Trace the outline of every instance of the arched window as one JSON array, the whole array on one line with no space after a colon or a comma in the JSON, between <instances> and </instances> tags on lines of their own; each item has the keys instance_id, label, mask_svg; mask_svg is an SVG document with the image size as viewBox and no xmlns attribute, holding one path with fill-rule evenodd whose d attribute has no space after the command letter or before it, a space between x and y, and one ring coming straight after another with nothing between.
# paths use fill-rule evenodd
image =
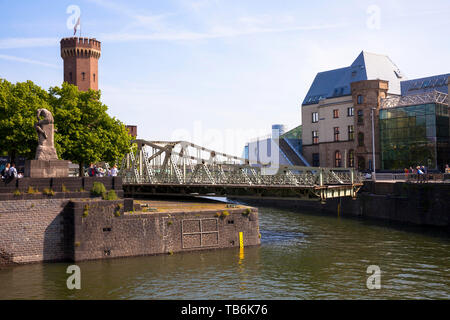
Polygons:
<instances>
[{"instance_id":1,"label":"arched window","mask_svg":"<svg viewBox=\"0 0 450 320\"><path fill-rule=\"evenodd\" d=\"M353 168L355 163L354 162L355 159L354 158L355 154L354 156L354 150L349 150L348 157L348 167Z\"/></svg>"},{"instance_id":2,"label":"arched window","mask_svg":"<svg viewBox=\"0 0 450 320\"><path fill-rule=\"evenodd\" d=\"M80 73L82 74L82 80L85 80L85 72Z\"/></svg>"},{"instance_id":3,"label":"arched window","mask_svg":"<svg viewBox=\"0 0 450 320\"><path fill-rule=\"evenodd\" d=\"M342 159L340 151L335 151L335 167L341 167L342 163Z\"/></svg>"},{"instance_id":4,"label":"arched window","mask_svg":"<svg viewBox=\"0 0 450 320\"><path fill-rule=\"evenodd\" d=\"M363 102L363 96L362 95L358 95L357 98L357 104L362 104Z\"/></svg>"},{"instance_id":5,"label":"arched window","mask_svg":"<svg viewBox=\"0 0 450 320\"><path fill-rule=\"evenodd\" d=\"M93 82L95 82L95 81L96 76L94 72L93 77Z\"/></svg>"},{"instance_id":6,"label":"arched window","mask_svg":"<svg viewBox=\"0 0 450 320\"><path fill-rule=\"evenodd\" d=\"M364 146L364 133L360 132L358 134L358 146Z\"/></svg>"}]
</instances>

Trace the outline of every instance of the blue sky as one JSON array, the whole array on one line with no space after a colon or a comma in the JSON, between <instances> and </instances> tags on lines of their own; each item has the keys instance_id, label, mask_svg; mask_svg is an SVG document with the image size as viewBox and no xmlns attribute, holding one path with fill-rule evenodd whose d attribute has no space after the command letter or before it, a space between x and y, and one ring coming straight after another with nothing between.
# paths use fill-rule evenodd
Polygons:
<instances>
[{"instance_id":1,"label":"blue sky","mask_svg":"<svg viewBox=\"0 0 450 320\"><path fill-rule=\"evenodd\" d=\"M45 88L60 85L63 77L59 45L60 38L72 36L73 32L65 26L70 14L66 12L69 5L77 5L81 10L81 36L94 37L102 42L102 55L99 61L99 86L102 91L102 101L109 106L109 113L126 123L138 125L138 137L150 140L185 139L221 151L241 155L244 144L248 138L268 133L272 124L281 123L292 129L301 123L300 105L317 72L348 66L362 50L388 55L409 79L450 72L450 43L448 39L450 4L449 0L437 1L333 1L200 0L136 1L102 0L16 1L0 0L0 77L13 82L31 80Z\"/></svg>"}]
</instances>

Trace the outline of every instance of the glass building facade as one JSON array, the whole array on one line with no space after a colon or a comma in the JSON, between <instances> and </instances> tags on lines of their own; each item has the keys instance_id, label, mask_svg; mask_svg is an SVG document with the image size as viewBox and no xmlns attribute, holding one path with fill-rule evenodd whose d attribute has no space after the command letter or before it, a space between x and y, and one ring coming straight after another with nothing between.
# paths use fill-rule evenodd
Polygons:
<instances>
[{"instance_id":1,"label":"glass building facade","mask_svg":"<svg viewBox=\"0 0 450 320\"><path fill-rule=\"evenodd\" d=\"M382 169L392 170L413 167L420 165L424 165L430 169L436 169L443 170L446 164L450 164L449 110L448 105L437 103L424 104L380 109L380 135L381 151Z\"/></svg>"}]
</instances>

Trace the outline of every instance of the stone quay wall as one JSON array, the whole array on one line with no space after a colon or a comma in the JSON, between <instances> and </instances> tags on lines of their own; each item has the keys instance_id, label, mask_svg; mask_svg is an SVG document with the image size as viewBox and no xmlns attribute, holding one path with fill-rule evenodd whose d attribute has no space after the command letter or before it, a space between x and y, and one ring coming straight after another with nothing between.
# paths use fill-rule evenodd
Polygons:
<instances>
[{"instance_id":1,"label":"stone quay wall","mask_svg":"<svg viewBox=\"0 0 450 320\"><path fill-rule=\"evenodd\" d=\"M43 261L61 261L67 258L66 252L65 233L67 230L65 223L65 208L69 200L59 199L41 199L37 200L26 200L0 201L0 264L19 263L25 263Z\"/></svg>"},{"instance_id":2,"label":"stone quay wall","mask_svg":"<svg viewBox=\"0 0 450 320\"><path fill-rule=\"evenodd\" d=\"M323 204L318 201L272 199L248 199L236 198L235 200L250 205L275 207L301 210L305 212L320 212L334 215L338 215L338 206L340 216L355 216L371 218L422 226L442 227L450 230L450 183L435 183L375 182L367 181L359 192L355 201L349 197L338 199L329 199Z\"/></svg>"},{"instance_id":3,"label":"stone quay wall","mask_svg":"<svg viewBox=\"0 0 450 320\"><path fill-rule=\"evenodd\" d=\"M149 212L135 211L140 205L134 204L133 199L103 200L99 197L89 198L89 192L63 192L58 185L64 185L75 190L81 186L87 190L91 188L94 181L102 181L108 190L122 187L120 178L73 178L71 185L68 180L48 179L30 179L24 178L15 180L13 185L0 185L0 195L4 195L6 200L0 200L0 265L50 261L75 261L181 252L187 251L239 247L239 233L243 232L244 246L260 245L258 211L254 208L228 208L224 210L202 210L171 213L167 212ZM39 194L24 194L17 196L11 195L11 190L26 190L31 185L38 188L51 188L57 191L54 196Z\"/></svg>"},{"instance_id":4,"label":"stone quay wall","mask_svg":"<svg viewBox=\"0 0 450 320\"><path fill-rule=\"evenodd\" d=\"M71 208L74 226L73 242L74 244L73 261L160 254L199 250L239 247L239 233L243 232L244 246L260 245L259 225L257 209L252 208L250 213L241 208L226 208L229 215L218 217L218 212L224 211L194 211L171 213L158 212L146 213L142 212L124 213L124 209L120 205L120 201L106 201L90 202L86 212L86 202L80 201L74 201L69 204Z\"/></svg>"}]
</instances>

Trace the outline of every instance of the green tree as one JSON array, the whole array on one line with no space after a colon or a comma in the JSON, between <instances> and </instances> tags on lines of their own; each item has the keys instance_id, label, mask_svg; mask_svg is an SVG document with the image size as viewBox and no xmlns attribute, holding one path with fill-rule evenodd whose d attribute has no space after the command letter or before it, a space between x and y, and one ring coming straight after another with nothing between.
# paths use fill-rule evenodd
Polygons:
<instances>
[{"instance_id":1,"label":"green tree","mask_svg":"<svg viewBox=\"0 0 450 320\"><path fill-rule=\"evenodd\" d=\"M5 80L0 78L0 135L1 139L0 146L0 154L5 155L10 155L13 160L18 155L24 156L30 159L34 158L36 148L38 142L38 138L33 124L37 121L36 116L37 109L41 108L45 108L52 112L52 107L48 104L49 98L48 93L31 81L13 84Z\"/></svg>"},{"instance_id":2,"label":"green tree","mask_svg":"<svg viewBox=\"0 0 450 320\"><path fill-rule=\"evenodd\" d=\"M57 128L57 133L55 139L59 146L59 150L61 158L69 160L80 165L80 174L84 173L84 166L92 162L104 161L113 163L124 156L129 151L131 138L124 124L115 118L111 117L107 114L107 106L100 102L100 91L89 90L85 92L79 91L76 86L65 83L60 87L56 87L50 88L50 104L54 111L55 124Z\"/></svg>"},{"instance_id":3,"label":"green tree","mask_svg":"<svg viewBox=\"0 0 450 320\"><path fill-rule=\"evenodd\" d=\"M113 163L124 156L129 151L131 137L123 123L107 114L107 106L100 101L100 92L91 90L84 92L79 91L76 86L65 83L60 87L53 87L47 92L30 81L13 84L0 78L0 136L2 140L0 144L0 155L9 155L14 159L17 154L30 159L34 158L38 140L34 125L37 120L36 113L38 108L45 108L52 112L54 117L56 130L55 137L55 145L59 158L71 161L80 165L80 173L83 174L84 165L94 162L103 161Z\"/></svg>"}]
</instances>

